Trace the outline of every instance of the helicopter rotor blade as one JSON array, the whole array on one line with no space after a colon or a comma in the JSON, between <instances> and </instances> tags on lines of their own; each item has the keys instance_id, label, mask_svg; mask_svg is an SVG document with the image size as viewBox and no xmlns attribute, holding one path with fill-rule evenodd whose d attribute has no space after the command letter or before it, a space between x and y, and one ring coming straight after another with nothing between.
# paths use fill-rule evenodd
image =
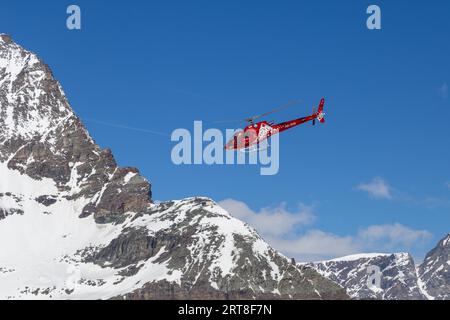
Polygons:
<instances>
[{"instance_id":1,"label":"helicopter rotor blade","mask_svg":"<svg viewBox=\"0 0 450 320\"><path fill-rule=\"evenodd\" d=\"M257 115L252 117L236 120L232 120L216 121L212 122L218 124L229 123L239 123L244 122L251 123L255 120L263 117L280 111L292 106L300 103L302 101L298 100L292 100L287 103L277 108L259 115Z\"/></svg>"},{"instance_id":2,"label":"helicopter rotor blade","mask_svg":"<svg viewBox=\"0 0 450 320\"><path fill-rule=\"evenodd\" d=\"M280 111L292 106L300 103L300 100L293 100L279 107L272 110L259 115L254 116L249 118L246 118L245 121L250 122L255 120L266 116Z\"/></svg>"},{"instance_id":3,"label":"helicopter rotor blade","mask_svg":"<svg viewBox=\"0 0 450 320\"><path fill-rule=\"evenodd\" d=\"M213 121L213 123L218 124L234 123L240 123L246 121L241 119L239 120L225 120Z\"/></svg>"}]
</instances>

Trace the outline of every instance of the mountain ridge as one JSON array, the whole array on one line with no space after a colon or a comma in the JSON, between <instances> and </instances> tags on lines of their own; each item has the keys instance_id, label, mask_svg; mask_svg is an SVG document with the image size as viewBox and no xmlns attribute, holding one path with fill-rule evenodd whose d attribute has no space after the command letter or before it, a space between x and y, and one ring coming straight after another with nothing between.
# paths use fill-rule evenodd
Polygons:
<instances>
[{"instance_id":1,"label":"mountain ridge","mask_svg":"<svg viewBox=\"0 0 450 320\"><path fill-rule=\"evenodd\" d=\"M313 268L324 276L346 288L348 294L355 299L376 299L399 300L450 300L450 234L441 239L437 244L426 256L422 264L416 265L412 256L408 253L403 252L397 253L368 253L351 255L329 260L300 264ZM369 278L372 274L368 272L370 266L377 266L381 273L381 285L378 290L368 285Z\"/></svg>"}]
</instances>

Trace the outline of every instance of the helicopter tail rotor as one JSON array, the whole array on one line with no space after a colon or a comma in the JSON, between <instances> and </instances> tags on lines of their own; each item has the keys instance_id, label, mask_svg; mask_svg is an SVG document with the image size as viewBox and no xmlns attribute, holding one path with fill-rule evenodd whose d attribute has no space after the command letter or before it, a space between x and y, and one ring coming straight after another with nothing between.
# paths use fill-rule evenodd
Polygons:
<instances>
[{"instance_id":1,"label":"helicopter tail rotor","mask_svg":"<svg viewBox=\"0 0 450 320\"><path fill-rule=\"evenodd\" d=\"M315 115L315 117L312 121L312 123L314 126L317 119L320 123L325 123L325 119L324 106L325 101L324 98L322 98L316 112L316 108L313 108L313 115Z\"/></svg>"}]
</instances>

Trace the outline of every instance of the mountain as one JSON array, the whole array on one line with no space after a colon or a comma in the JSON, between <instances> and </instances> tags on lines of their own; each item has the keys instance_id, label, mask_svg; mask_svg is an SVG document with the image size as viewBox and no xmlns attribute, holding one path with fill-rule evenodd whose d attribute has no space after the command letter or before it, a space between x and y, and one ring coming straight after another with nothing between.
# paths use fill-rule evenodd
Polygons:
<instances>
[{"instance_id":1,"label":"mountain","mask_svg":"<svg viewBox=\"0 0 450 320\"><path fill-rule=\"evenodd\" d=\"M332 260L308 264L324 276L346 288L350 297L357 299L376 299L399 300L421 300L425 298L418 285L418 280L413 259L408 253L384 254L373 253L375 254L361 254L348 256ZM373 269L371 271L371 266L375 266L379 268L380 276L380 286L368 285L372 279Z\"/></svg>"},{"instance_id":2,"label":"mountain","mask_svg":"<svg viewBox=\"0 0 450 320\"><path fill-rule=\"evenodd\" d=\"M440 300L450 300L450 234L449 234L441 240L434 249L429 252L426 256L423 263L419 266L418 271L421 281L421 285L430 297Z\"/></svg>"},{"instance_id":3,"label":"mountain","mask_svg":"<svg viewBox=\"0 0 450 320\"><path fill-rule=\"evenodd\" d=\"M312 263L301 264L302 266L312 268L325 277L345 287L349 296L355 299L377 299L400 300L450 300L450 234L445 237L426 255L425 259L420 265L416 265L411 255L406 253L382 254L378 253L353 255L332 260ZM381 273L379 287L371 285L373 279L371 266L378 267Z\"/></svg>"},{"instance_id":4,"label":"mountain","mask_svg":"<svg viewBox=\"0 0 450 320\"><path fill-rule=\"evenodd\" d=\"M2 34L0 38L0 299L240 299L245 298L264 299L344 299L349 298L342 287L323 277L311 268L296 265L268 245L255 230L232 216L209 198L198 197L161 203L151 201L151 184L134 168L122 168L117 165L110 150L101 148L96 144L70 106L60 85L54 78L49 67L35 55L15 43L10 36Z\"/></svg>"}]
</instances>

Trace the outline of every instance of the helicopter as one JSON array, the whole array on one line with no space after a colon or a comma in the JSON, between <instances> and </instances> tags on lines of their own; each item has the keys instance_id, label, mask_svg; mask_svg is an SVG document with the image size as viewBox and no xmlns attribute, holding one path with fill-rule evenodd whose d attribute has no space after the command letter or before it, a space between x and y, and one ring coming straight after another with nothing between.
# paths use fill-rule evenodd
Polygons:
<instances>
[{"instance_id":1,"label":"helicopter","mask_svg":"<svg viewBox=\"0 0 450 320\"><path fill-rule=\"evenodd\" d=\"M253 147L259 147L260 142L264 141L274 135L310 121L311 121L314 126L316 122L325 123L325 116L324 109L325 99L321 98L318 108L313 108L312 114L306 117L299 118L276 124L272 121L264 121L256 122L254 121L268 115L279 111L291 105L289 104L265 113L244 119L248 124L244 129L238 132L225 144L224 149L227 150L249 150Z\"/></svg>"}]
</instances>

